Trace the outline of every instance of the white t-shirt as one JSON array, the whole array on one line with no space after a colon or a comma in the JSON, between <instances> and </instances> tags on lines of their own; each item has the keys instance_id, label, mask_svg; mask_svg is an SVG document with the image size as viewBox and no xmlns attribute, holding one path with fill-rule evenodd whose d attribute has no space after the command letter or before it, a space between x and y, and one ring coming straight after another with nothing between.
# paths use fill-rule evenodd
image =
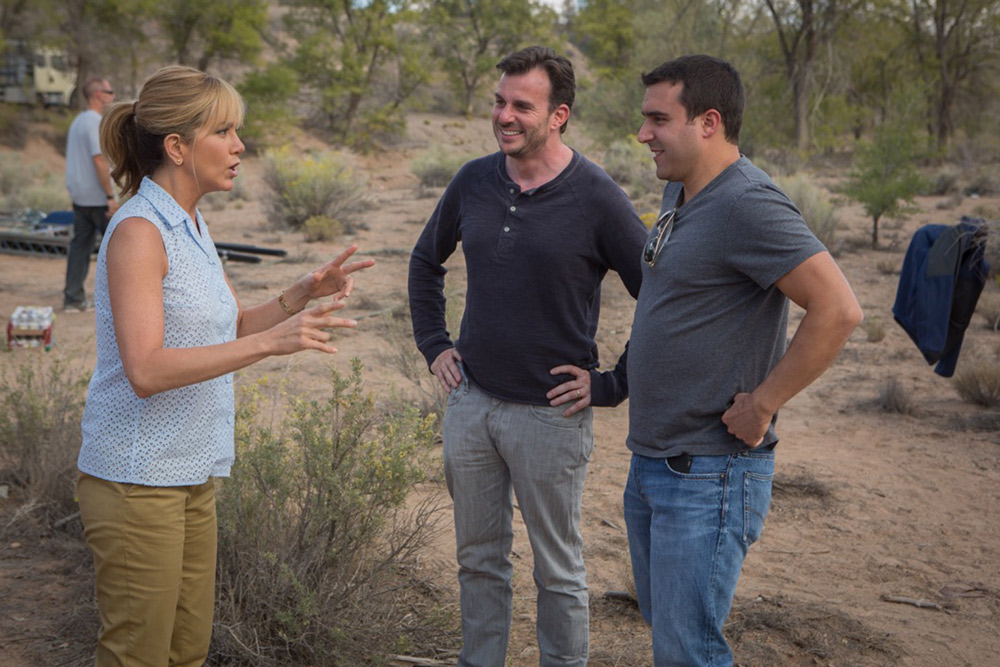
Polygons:
<instances>
[{"instance_id":1,"label":"white t-shirt","mask_svg":"<svg viewBox=\"0 0 1000 667\"><path fill-rule=\"evenodd\" d=\"M66 160L66 182L73 204L80 206L107 206L108 202L105 192L98 179L93 161L93 157L102 153L99 140L99 128L102 116L96 110L88 109L79 114L70 126L67 139Z\"/></svg>"}]
</instances>

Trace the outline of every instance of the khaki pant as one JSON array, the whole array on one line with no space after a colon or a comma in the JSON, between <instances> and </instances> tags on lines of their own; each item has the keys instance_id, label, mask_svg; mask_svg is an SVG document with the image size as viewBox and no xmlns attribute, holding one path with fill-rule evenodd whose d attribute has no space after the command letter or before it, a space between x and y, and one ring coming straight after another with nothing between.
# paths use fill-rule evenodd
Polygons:
<instances>
[{"instance_id":1,"label":"khaki pant","mask_svg":"<svg viewBox=\"0 0 1000 667\"><path fill-rule=\"evenodd\" d=\"M201 485L178 487L152 487L111 482L81 473L76 486L86 541L94 556L98 607L101 623L95 667L198 667L206 660L212 630L217 539L214 486L212 479Z\"/></svg>"}]
</instances>

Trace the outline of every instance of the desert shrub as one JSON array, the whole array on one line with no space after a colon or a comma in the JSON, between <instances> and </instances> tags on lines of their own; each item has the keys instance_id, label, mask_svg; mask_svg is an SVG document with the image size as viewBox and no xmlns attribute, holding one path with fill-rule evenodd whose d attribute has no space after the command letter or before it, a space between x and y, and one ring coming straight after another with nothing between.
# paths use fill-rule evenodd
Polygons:
<instances>
[{"instance_id":1,"label":"desert shrub","mask_svg":"<svg viewBox=\"0 0 1000 667\"><path fill-rule=\"evenodd\" d=\"M413 408L384 413L377 408L373 396L363 391L360 361L355 360L349 375L333 372L328 396L320 398L290 398L286 406L267 405L267 385L259 383L245 389L238 405L235 466L219 491L219 574L214 661L227 664L268 665L310 664L357 665L377 663L379 655L421 646L439 646L451 627L428 597L420 593L412 564L432 532L436 508L434 496L408 510L407 501L416 484L423 479L422 456L432 441L432 418L423 418Z\"/></svg>"},{"instance_id":2,"label":"desert shrub","mask_svg":"<svg viewBox=\"0 0 1000 667\"><path fill-rule=\"evenodd\" d=\"M894 275L899 274L901 270L899 264L896 260L879 260L877 263L877 269L881 275Z\"/></svg>"},{"instance_id":3,"label":"desert shrub","mask_svg":"<svg viewBox=\"0 0 1000 667\"><path fill-rule=\"evenodd\" d=\"M656 170L648 147L638 142L634 134L622 139L617 140L609 144L604 154L603 167L608 174L634 198L642 197L650 193L661 194L663 185L656 176Z\"/></svg>"},{"instance_id":4,"label":"desert shrub","mask_svg":"<svg viewBox=\"0 0 1000 667\"><path fill-rule=\"evenodd\" d=\"M333 241L343 232L344 226L340 221L324 215L314 215L305 221L303 228L304 233L307 241Z\"/></svg>"},{"instance_id":5,"label":"desert shrub","mask_svg":"<svg viewBox=\"0 0 1000 667\"><path fill-rule=\"evenodd\" d=\"M440 145L435 145L411 161L411 172L418 178L420 187L427 189L447 186L460 167L473 156L466 154L447 151Z\"/></svg>"},{"instance_id":6,"label":"desert shrub","mask_svg":"<svg viewBox=\"0 0 1000 667\"><path fill-rule=\"evenodd\" d=\"M884 324L880 317L871 317L865 319L862 325L864 331L868 342L880 342L885 338L886 332Z\"/></svg>"},{"instance_id":7,"label":"desert shrub","mask_svg":"<svg viewBox=\"0 0 1000 667\"><path fill-rule=\"evenodd\" d=\"M0 208L21 209L32 209L37 211L46 212L61 210L69 210L72 204L65 186L52 178L46 178L44 182L32 184L23 190L15 194L9 199L10 206L0 206Z\"/></svg>"},{"instance_id":8,"label":"desert shrub","mask_svg":"<svg viewBox=\"0 0 1000 667\"><path fill-rule=\"evenodd\" d=\"M996 331L1000 331L1000 292L996 289L991 289L988 284L986 289L981 295L976 308L976 312L982 316L986 322L987 327ZM1000 288L1000 283L996 286Z\"/></svg>"},{"instance_id":9,"label":"desert shrub","mask_svg":"<svg viewBox=\"0 0 1000 667\"><path fill-rule=\"evenodd\" d=\"M19 211L25 209L32 209L43 212L68 209L72 205L61 177L44 173L40 165L34 164L26 164L21 157L13 153L0 153L0 211Z\"/></svg>"},{"instance_id":10,"label":"desert shrub","mask_svg":"<svg viewBox=\"0 0 1000 667\"><path fill-rule=\"evenodd\" d=\"M264 167L264 180L269 189L265 197L265 202L277 222L294 229L301 229L307 220L315 216L322 216L341 221L345 232L353 232L352 223L360 212L366 208L365 192L366 184L363 175L356 170L353 158L349 153L341 152L315 151L301 157L286 148L265 152L263 161Z\"/></svg>"},{"instance_id":11,"label":"desert shrub","mask_svg":"<svg viewBox=\"0 0 1000 667\"><path fill-rule=\"evenodd\" d=\"M80 427L88 378L57 353L42 354L36 350L17 350L3 353L0 376L0 483L8 485L21 502L22 516L32 515L44 524L72 514L76 509L74 500L77 456L81 445Z\"/></svg>"},{"instance_id":12,"label":"desert shrub","mask_svg":"<svg viewBox=\"0 0 1000 667\"><path fill-rule=\"evenodd\" d=\"M987 360L979 359L973 364L967 364L956 374L953 382L956 389L961 398L968 402L988 407L995 407L1000 406L1000 360Z\"/></svg>"},{"instance_id":13,"label":"desert shrub","mask_svg":"<svg viewBox=\"0 0 1000 667\"><path fill-rule=\"evenodd\" d=\"M30 167L26 168L23 159L18 154L10 152L2 152L0 156L0 196L6 199L30 186L36 176Z\"/></svg>"},{"instance_id":14,"label":"desert shrub","mask_svg":"<svg viewBox=\"0 0 1000 667\"><path fill-rule=\"evenodd\" d=\"M439 435L447 401L447 394L436 377L429 372L426 360L415 345L411 318L408 304L403 303L382 313L378 326L379 335L388 343L389 352L383 354L382 360L399 372L401 376L407 379L417 391L420 410L424 414L437 416L437 430ZM446 288L446 326L453 341L458 339L464 304L462 296Z\"/></svg>"},{"instance_id":15,"label":"desert shrub","mask_svg":"<svg viewBox=\"0 0 1000 667\"><path fill-rule=\"evenodd\" d=\"M952 165L945 165L934 171L934 172L925 182L928 194L941 196L954 194L959 192L959 182L961 175L961 170Z\"/></svg>"},{"instance_id":16,"label":"desert shrub","mask_svg":"<svg viewBox=\"0 0 1000 667\"><path fill-rule=\"evenodd\" d=\"M1000 193L1000 175L998 175L996 166L992 164L986 164L978 167L973 174L967 188L967 192L977 194L981 196L990 196Z\"/></svg>"},{"instance_id":17,"label":"desert shrub","mask_svg":"<svg viewBox=\"0 0 1000 667\"><path fill-rule=\"evenodd\" d=\"M899 380L895 377L891 377L882 388L879 389L878 402L878 406L885 412L908 415L913 413L914 409L912 399L909 392Z\"/></svg>"},{"instance_id":18,"label":"desert shrub","mask_svg":"<svg viewBox=\"0 0 1000 667\"><path fill-rule=\"evenodd\" d=\"M778 184L800 210L807 224L819 240L828 248L833 249L836 238L836 231L839 221L835 208L826 193L820 188L811 183L804 175L798 174L789 177L779 178Z\"/></svg>"},{"instance_id":19,"label":"desert shrub","mask_svg":"<svg viewBox=\"0 0 1000 667\"><path fill-rule=\"evenodd\" d=\"M0 144L16 149L22 149L26 146L30 131L29 116L21 111L19 105L7 104L0 104Z\"/></svg>"}]
</instances>

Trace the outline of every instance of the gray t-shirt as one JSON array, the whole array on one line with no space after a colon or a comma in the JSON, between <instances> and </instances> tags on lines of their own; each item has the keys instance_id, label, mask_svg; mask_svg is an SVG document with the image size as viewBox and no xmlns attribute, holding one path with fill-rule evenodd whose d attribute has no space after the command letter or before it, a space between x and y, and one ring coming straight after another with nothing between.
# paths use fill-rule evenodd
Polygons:
<instances>
[{"instance_id":1,"label":"gray t-shirt","mask_svg":"<svg viewBox=\"0 0 1000 667\"><path fill-rule=\"evenodd\" d=\"M810 231L795 206L763 172L742 156L676 212L673 230L653 268L642 262L643 277L630 338L628 365L630 431L626 442L632 452L651 457L668 457L684 453L700 455L730 454L748 448L728 432L721 419L736 393L754 391L782 356L786 348L788 300L773 284L811 256L825 249ZM680 183L670 183L665 187L663 211L678 205L683 187ZM776 443L773 420L762 445Z\"/></svg>"},{"instance_id":2,"label":"gray t-shirt","mask_svg":"<svg viewBox=\"0 0 1000 667\"><path fill-rule=\"evenodd\" d=\"M102 153L99 141L99 128L102 116L91 108L79 113L72 123L68 133L66 155L66 182L73 204L80 206L108 206L107 195L97 178L93 157Z\"/></svg>"}]
</instances>

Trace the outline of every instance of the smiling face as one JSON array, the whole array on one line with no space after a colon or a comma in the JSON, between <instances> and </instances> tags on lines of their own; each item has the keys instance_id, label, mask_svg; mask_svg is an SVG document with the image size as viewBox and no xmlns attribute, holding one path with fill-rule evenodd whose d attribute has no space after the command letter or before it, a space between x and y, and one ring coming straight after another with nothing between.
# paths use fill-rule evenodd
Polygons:
<instances>
[{"instance_id":1,"label":"smiling face","mask_svg":"<svg viewBox=\"0 0 1000 667\"><path fill-rule=\"evenodd\" d=\"M237 122L233 119L222 118L211 122L199 131L191 147L191 160L193 174L201 194L218 191L230 191L233 187L233 182L238 174L239 157L246 148L237 134Z\"/></svg>"},{"instance_id":2,"label":"smiling face","mask_svg":"<svg viewBox=\"0 0 1000 667\"><path fill-rule=\"evenodd\" d=\"M696 170L701 157L700 132L700 116L689 120L686 110L679 100L684 84L664 81L647 87L642 105L643 123L637 135L638 142L648 145L652 153L658 179L676 182L686 182Z\"/></svg>"},{"instance_id":3,"label":"smiling face","mask_svg":"<svg viewBox=\"0 0 1000 667\"><path fill-rule=\"evenodd\" d=\"M568 107L561 105L550 112L549 103L551 85L548 76L542 69L534 68L523 74L503 74L496 91L492 115L493 128L500 150L506 155L515 159L533 157L544 149L553 135L558 139L558 129L568 114Z\"/></svg>"}]
</instances>

